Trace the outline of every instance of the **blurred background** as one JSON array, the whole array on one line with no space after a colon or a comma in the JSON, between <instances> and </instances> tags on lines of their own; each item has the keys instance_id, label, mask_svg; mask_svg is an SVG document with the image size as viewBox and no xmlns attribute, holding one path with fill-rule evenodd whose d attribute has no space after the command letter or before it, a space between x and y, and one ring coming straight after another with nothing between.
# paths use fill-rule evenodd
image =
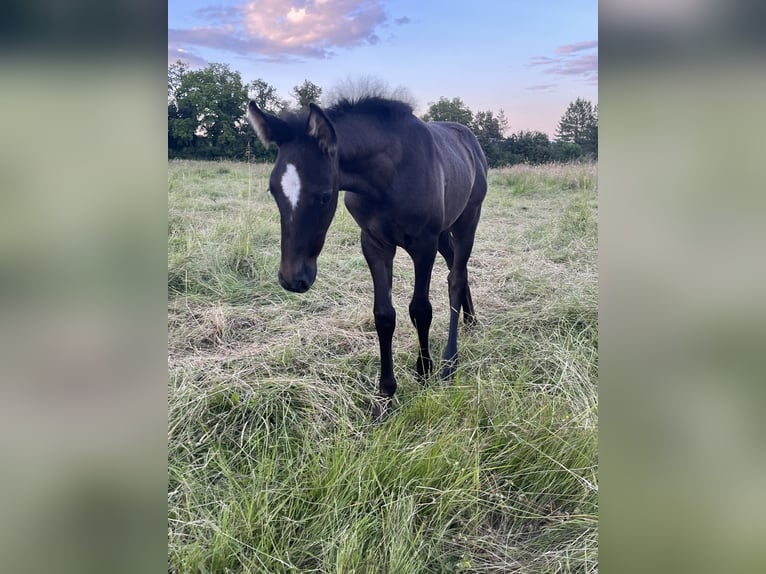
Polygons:
<instances>
[{"instance_id":1,"label":"blurred background","mask_svg":"<svg viewBox=\"0 0 766 574\"><path fill-rule=\"evenodd\" d=\"M166 570L166 147L163 99L166 74L166 6L153 2L10 1L0 25L0 99L4 131L0 143L0 439L0 569L4 571L112 572ZM600 3L600 155L601 567L604 572L766 572L766 514L762 359L766 332L764 241L764 136L766 132L764 6L759 2L699 0Z\"/></svg>"},{"instance_id":2,"label":"blurred background","mask_svg":"<svg viewBox=\"0 0 766 574\"><path fill-rule=\"evenodd\" d=\"M600 143L600 445L601 471L600 562L604 572L753 572L766 570L766 552L761 542L766 534L766 478L763 353L766 330L764 239L766 207L763 154L764 150L766 69L763 2L699 0L634 2L606 0L599 5L601 138Z\"/></svg>"},{"instance_id":3,"label":"blurred background","mask_svg":"<svg viewBox=\"0 0 766 574\"><path fill-rule=\"evenodd\" d=\"M118 2L73 1L17 2L5 3L0 26L0 107L2 118L0 149L0 473L0 572L145 572L166 570L166 197L166 128L164 115L166 20L165 4L144 1Z\"/></svg>"}]
</instances>

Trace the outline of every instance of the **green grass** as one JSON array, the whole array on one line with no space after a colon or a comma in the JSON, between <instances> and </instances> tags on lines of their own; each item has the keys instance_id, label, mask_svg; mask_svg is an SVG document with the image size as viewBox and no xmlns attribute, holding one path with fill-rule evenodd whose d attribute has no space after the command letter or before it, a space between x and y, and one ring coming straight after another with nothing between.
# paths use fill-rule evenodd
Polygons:
<instances>
[{"instance_id":1,"label":"green grass","mask_svg":"<svg viewBox=\"0 0 766 574\"><path fill-rule=\"evenodd\" d=\"M358 243L359 229L341 205L331 226L314 287L304 295L289 294L278 286L279 230L278 211L266 191L269 166L211 162L170 161L168 171L169 416L168 563L170 572L320 572L324 573L597 572L597 195L596 169L593 165L518 167L491 171L490 188L469 269L479 322L472 330L461 329L459 344L461 364L451 385L434 380L423 389L414 377L416 338L407 313L413 275L411 262L401 249L396 258L393 296L398 315L394 346L399 402L393 415L380 425L370 422L371 400L377 389L378 349L371 308L372 284ZM446 343L448 316L445 264L437 261L431 291L434 314L431 341L435 357Z\"/></svg>"}]
</instances>

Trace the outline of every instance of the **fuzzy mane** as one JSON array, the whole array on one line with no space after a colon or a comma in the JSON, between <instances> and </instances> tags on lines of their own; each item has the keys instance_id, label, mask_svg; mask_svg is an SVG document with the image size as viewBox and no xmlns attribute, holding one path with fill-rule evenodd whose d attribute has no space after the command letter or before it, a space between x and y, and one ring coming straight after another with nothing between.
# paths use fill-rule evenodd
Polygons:
<instances>
[{"instance_id":1,"label":"fuzzy mane","mask_svg":"<svg viewBox=\"0 0 766 574\"><path fill-rule=\"evenodd\" d=\"M331 119L348 115L362 115L384 121L400 120L413 114L413 109L411 105L405 102L393 99L389 99L376 96L368 96L356 99L341 99L328 108L327 111Z\"/></svg>"},{"instance_id":2,"label":"fuzzy mane","mask_svg":"<svg viewBox=\"0 0 766 574\"><path fill-rule=\"evenodd\" d=\"M331 119L336 119L351 115L359 115L385 122L403 119L413 114L413 106L403 101L375 96L365 96L365 97L350 99L342 98L324 109ZM302 128L305 124L307 116L307 111L294 112L289 110L278 115L295 128Z\"/></svg>"}]
</instances>

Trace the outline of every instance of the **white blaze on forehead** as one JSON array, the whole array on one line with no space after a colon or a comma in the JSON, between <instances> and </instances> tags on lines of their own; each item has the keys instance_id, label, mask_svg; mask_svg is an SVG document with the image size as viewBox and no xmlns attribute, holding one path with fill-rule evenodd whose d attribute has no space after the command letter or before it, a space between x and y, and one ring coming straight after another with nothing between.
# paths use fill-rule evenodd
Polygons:
<instances>
[{"instance_id":1,"label":"white blaze on forehead","mask_svg":"<svg viewBox=\"0 0 766 574\"><path fill-rule=\"evenodd\" d=\"M284 194L290 203L293 209L297 206L300 196L301 182L297 170L293 164L287 164L286 169L281 179L281 186Z\"/></svg>"}]
</instances>

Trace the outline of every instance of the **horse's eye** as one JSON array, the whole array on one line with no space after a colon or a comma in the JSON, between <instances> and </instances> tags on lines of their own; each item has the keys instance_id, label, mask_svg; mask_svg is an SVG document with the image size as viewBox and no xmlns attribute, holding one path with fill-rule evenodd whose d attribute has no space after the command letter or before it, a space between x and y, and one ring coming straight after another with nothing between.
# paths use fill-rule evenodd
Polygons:
<instances>
[{"instance_id":1,"label":"horse's eye","mask_svg":"<svg viewBox=\"0 0 766 574\"><path fill-rule=\"evenodd\" d=\"M318 199L319 204L322 206L326 205L331 199L332 197L332 192L326 192L319 196Z\"/></svg>"}]
</instances>

